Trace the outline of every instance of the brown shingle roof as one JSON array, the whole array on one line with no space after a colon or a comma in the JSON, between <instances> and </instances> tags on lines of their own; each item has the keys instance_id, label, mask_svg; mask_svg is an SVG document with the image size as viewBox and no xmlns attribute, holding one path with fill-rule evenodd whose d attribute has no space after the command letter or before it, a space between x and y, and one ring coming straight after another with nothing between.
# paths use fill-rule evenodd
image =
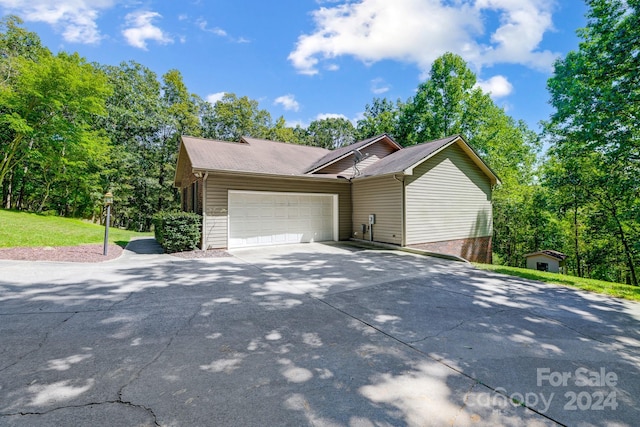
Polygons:
<instances>
[{"instance_id":1,"label":"brown shingle roof","mask_svg":"<svg viewBox=\"0 0 640 427\"><path fill-rule=\"evenodd\" d=\"M385 134L377 136L360 141L355 142L355 143L332 150L309 167L306 171L308 173L327 165L356 150L358 150L374 142L382 139L386 137L399 148L403 148L398 144L389 136Z\"/></svg>"},{"instance_id":2,"label":"brown shingle roof","mask_svg":"<svg viewBox=\"0 0 640 427\"><path fill-rule=\"evenodd\" d=\"M191 162L193 169L209 171L211 170L283 175L300 175L305 173L309 166L330 151L322 148L291 144L252 138L243 138L243 142L238 143L183 136L182 141Z\"/></svg>"},{"instance_id":3,"label":"brown shingle roof","mask_svg":"<svg viewBox=\"0 0 640 427\"><path fill-rule=\"evenodd\" d=\"M457 143L469 157L485 174L490 180L493 185L500 183L499 178L491 169L477 154L460 135L455 135L444 138L419 144L405 148L385 157L373 164L367 167L358 178L364 178L374 176L404 172L411 173L408 169L412 169L421 163L450 145Z\"/></svg>"},{"instance_id":4,"label":"brown shingle roof","mask_svg":"<svg viewBox=\"0 0 640 427\"><path fill-rule=\"evenodd\" d=\"M567 255L558 251L552 250L543 250L532 253L530 253L523 256L526 258L531 256L540 255L545 255L556 259L560 261L566 260L567 256Z\"/></svg>"},{"instance_id":5,"label":"brown shingle roof","mask_svg":"<svg viewBox=\"0 0 640 427\"><path fill-rule=\"evenodd\" d=\"M307 177L329 178L333 176L322 174L313 174L309 172L349 154L352 151L382 138L389 138L386 134L345 146L333 151L322 148L245 137L238 143L183 136L182 144L190 161L193 170L210 171L221 171ZM458 134L453 136L401 149L381 159L365 168L359 178L404 172L420 163L448 145L457 141L472 159L490 178L493 183L499 182L497 177ZM180 182L177 170L176 172L176 186Z\"/></svg>"},{"instance_id":6,"label":"brown shingle roof","mask_svg":"<svg viewBox=\"0 0 640 427\"><path fill-rule=\"evenodd\" d=\"M380 160L366 168L359 177L365 177L395 173L399 173L418 163L454 140L460 136L454 136L420 144L404 148Z\"/></svg>"}]
</instances>

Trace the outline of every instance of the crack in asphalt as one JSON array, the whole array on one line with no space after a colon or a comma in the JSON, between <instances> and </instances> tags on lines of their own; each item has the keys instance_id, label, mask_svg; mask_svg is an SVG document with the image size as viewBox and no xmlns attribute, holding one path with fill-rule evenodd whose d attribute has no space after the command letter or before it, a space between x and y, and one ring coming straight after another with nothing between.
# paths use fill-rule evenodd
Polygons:
<instances>
[{"instance_id":1,"label":"crack in asphalt","mask_svg":"<svg viewBox=\"0 0 640 427\"><path fill-rule=\"evenodd\" d=\"M500 389L491 387L491 386L455 367L447 363L441 358L436 358L414 346L410 342L406 342L387 332L369 323L362 319L343 310L320 298L309 295L309 297L324 304L340 313L353 319L371 328L385 336L436 362L472 381L473 383L481 385L496 393L500 394L510 399L506 392ZM523 403L519 405L563 427L567 427L566 425L534 408L530 407Z\"/></svg>"},{"instance_id":2,"label":"crack in asphalt","mask_svg":"<svg viewBox=\"0 0 640 427\"><path fill-rule=\"evenodd\" d=\"M166 352L173 342L179 335L182 332L188 328L191 324L193 320L202 310L201 304L196 311L189 317L183 326L176 330L176 331L163 348L156 353L151 359L150 361L143 365L140 369L136 371L124 385L122 385L118 391L118 399L123 402L128 402L123 400L122 396L125 389L133 384L137 380L138 380L143 371L145 370L154 363Z\"/></svg>"},{"instance_id":3,"label":"crack in asphalt","mask_svg":"<svg viewBox=\"0 0 640 427\"><path fill-rule=\"evenodd\" d=\"M107 309L96 309L92 310L85 310L63 311L49 311L27 312L20 312L4 313L0 313L0 316L4 316L27 315L38 315L61 314L74 314L85 313L104 312L109 310Z\"/></svg>"},{"instance_id":4,"label":"crack in asphalt","mask_svg":"<svg viewBox=\"0 0 640 427\"><path fill-rule=\"evenodd\" d=\"M557 319L548 317L537 313L534 311L528 311L532 316L549 321L566 328L584 337L602 344L611 345L608 343L592 336L586 334Z\"/></svg>"},{"instance_id":5,"label":"crack in asphalt","mask_svg":"<svg viewBox=\"0 0 640 427\"><path fill-rule=\"evenodd\" d=\"M422 342L428 339L438 337L443 334L454 330L458 328L464 324L469 320L463 320L454 326L448 329L442 330L437 333L434 335L429 335L417 340L409 341L407 341L407 343L412 344L419 343L417 342ZM475 319L468 319L471 320L477 320Z\"/></svg>"},{"instance_id":6,"label":"crack in asphalt","mask_svg":"<svg viewBox=\"0 0 640 427\"><path fill-rule=\"evenodd\" d=\"M167 344L152 357L150 361L143 365L138 371L134 373L126 383L120 387L117 394L119 399L100 402L92 402L79 405L69 405L56 407L46 411L36 412L0 413L0 417L36 415L45 415L55 411L63 409L78 408L108 404L120 404L136 408L142 409L150 415L155 426L160 426L156 415L152 408L123 399L124 390L139 378L142 372L158 360L171 345L177 336L191 325L193 320L202 309L202 306L198 306L197 310L189 317L182 327L179 328L168 341ZM48 340L51 334L58 329L77 314L89 311L74 311L67 317L53 327L50 331L46 332L42 340L38 343L38 347L22 355L13 363L0 369L1 372L17 364L29 355L40 350ZM111 311L115 304L108 309L104 310L93 310L90 312L101 311ZM116 303L118 304L127 300L133 293L130 293L128 297Z\"/></svg>"},{"instance_id":7,"label":"crack in asphalt","mask_svg":"<svg viewBox=\"0 0 640 427\"><path fill-rule=\"evenodd\" d=\"M49 336L73 317L80 312L72 312L70 316L67 317L60 322L45 333L43 337L38 344L37 347L21 355L12 363L4 367L0 368L0 373L16 365L22 361L26 357L41 350L49 338Z\"/></svg>"},{"instance_id":8,"label":"crack in asphalt","mask_svg":"<svg viewBox=\"0 0 640 427\"><path fill-rule=\"evenodd\" d=\"M461 321L453 327L446 329L440 331L434 335L429 335L417 340L407 341L407 343L412 344L425 341L425 340L441 336L441 335L454 330L469 322L485 318L490 318L498 314L505 312L511 311L516 309L499 309L494 312L487 314L467 319Z\"/></svg>"},{"instance_id":9,"label":"crack in asphalt","mask_svg":"<svg viewBox=\"0 0 640 427\"><path fill-rule=\"evenodd\" d=\"M8 413L0 414L0 417L21 416L35 415L37 416L46 415L59 410L68 409L74 409L93 406L97 406L111 404L117 404L142 409L150 415L155 425L160 426L154 411L150 408L119 399L114 401L92 402L79 405L71 405L61 406L40 412L26 412Z\"/></svg>"},{"instance_id":10,"label":"crack in asphalt","mask_svg":"<svg viewBox=\"0 0 640 427\"><path fill-rule=\"evenodd\" d=\"M104 311L111 311L117 306L120 304L124 303L130 299L134 293L132 290L125 298L121 299L123 300L116 301L107 309Z\"/></svg>"}]
</instances>

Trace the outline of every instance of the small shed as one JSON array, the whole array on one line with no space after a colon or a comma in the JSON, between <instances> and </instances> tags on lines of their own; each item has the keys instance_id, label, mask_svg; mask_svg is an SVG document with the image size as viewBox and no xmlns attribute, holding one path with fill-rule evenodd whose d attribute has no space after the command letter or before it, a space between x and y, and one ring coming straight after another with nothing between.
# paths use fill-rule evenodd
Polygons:
<instances>
[{"instance_id":1,"label":"small shed","mask_svg":"<svg viewBox=\"0 0 640 427\"><path fill-rule=\"evenodd\" d=\"M542 250L524 255L526 259L526 268L541 271L545 271L565 274L566 272L565 262L567 255L557 251L551 250Z\"/></svg>"}]
</instances>

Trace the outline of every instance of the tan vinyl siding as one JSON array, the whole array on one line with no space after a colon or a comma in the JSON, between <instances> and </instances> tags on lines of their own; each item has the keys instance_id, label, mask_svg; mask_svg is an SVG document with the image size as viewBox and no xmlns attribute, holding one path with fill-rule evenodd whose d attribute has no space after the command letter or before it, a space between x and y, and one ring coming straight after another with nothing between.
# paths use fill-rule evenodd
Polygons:
<instances>
[{"instance_id":1,"label":"tan vinyl siding","mask_svg":"<svg viewBox=\"0 0 640 427\"><path fill-rule=\"evenodd\" d=\"M197 178L192 172L192 167L188 156L184 155L181 159L180 165L177 170L180 175L176 179L175 183L180 184L181 204L183 210L189 212L194 212L194 206L196 208L195 212L200 213L202 212L202 178ZM194 200L194 190L196 190L196 195Z\"/></svg>"},{"instance_id":2,"label":"tan vinyl siding","mask_svg":"<svg viewBox=\"0 0 640 427\"><path fill-rule=\"evenodd\" d=\"M491 184L489 179L471 160L458 145L452 145L415 168L412 176L406 176L406 245L487 236L492 234Z\"/></svg>"},{"instance_id":3,"label":"tan vinyl siding","mask_svg":"<svg viewBox=\"0 0 640 427\"><path fill-rule=\"evenodd\" d=\"M361 230L363 224L368 224L369 214L376 214L376 221L373 231L373 240L376 241L401 245L403 221L402 215L403 207L402 195L403 183L388 175L386 176L353 181L352 193L353 201L353 225L354 237L369 240L370 237L368 233L363 236Z\"/></svg>"},{"instance_id":4,"label":"tan vinyl siding","mask_svg":"<svg viewBox=\"0 0 640 427\"><path fill-rule=\"evenodd\" d=\"M351 191L350 186L346 180L333 182L263 177L250 177L239 175L224 175L210 174L207 179L206 190L206 248L226 248L228 233L228 190L263 191L276 192L313 193L338 194L339 222L339 240L346 240L350 238L351 230Z\"/></svg>"},{"instance_id":5,"label":"tan vinyl siding","mask_svg":"<svg viewBox=\"0 0 640 427\"><path fill-rule=\"evenodd\" d=\"M358 165L358 170L361 172L368 166L374 163L390 154L395 150L382 140L360 150L365 156ZM354 176L354 156L352 154L316 172L318 174L330 174L350 176Z\"/></svg>"}]
</instances>

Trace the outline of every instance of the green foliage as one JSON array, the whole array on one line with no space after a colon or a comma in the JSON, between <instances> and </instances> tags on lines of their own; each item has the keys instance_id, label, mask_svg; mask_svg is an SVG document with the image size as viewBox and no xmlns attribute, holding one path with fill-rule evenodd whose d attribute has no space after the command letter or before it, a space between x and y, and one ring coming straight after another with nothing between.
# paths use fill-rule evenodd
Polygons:
<instances>
[{"instance_id":1,"label":"green foliage","mask_svg":"<svg viewBox=\"0 0 640 427\"><path fill-rule=\"evenodd\" d=\"M38 214L0 209L0 247L29 247L60 246L74 246L82 244L89 244L102 243L104 239L104 226L81 220L55 216L55 212L48 211L44 214ZM109 242L118 244L125 243L134 237L149 236L149 233L138 233L113 227L109 231Z\"/></svg>"},{"instance_id":2,"label":"green foliage","mask_svg":"<svg viewBox=\"0 0 640 427\"><path fill-rule=\"evenodd\" d=\"M15 205L21 208L39 211L46 209L54 209L66 215L79 216L90 215L96 203L95 192L100 192L99 179L105 165L108 151L107 141L102 131L95 127L96 120L106 113L104 104L111 91L105 76L91 64L76 54L60 53L54 56L46 48L29 51L28 46L39 46L39 41L33 36L23 31L18 39L27 45L25 49L30 52L11 59L11 75L0 88L0 187L9 179L10 188L19 189ZM0 38L12 40L17 38L6 33ZM6 31L21 32L10 25Z\"/></svg>"},{"instance_id":3,"label":"green foliage","mask_svg":"<svg viewBox=\"0 0 640 427\"><path fill-rule=\"evenodd\" d=\"M478 87L476 77L461 57L448 53L434 61L427 80L419 85L414 96L404 102L375 98L366 108L356 128L345 118L318 119L307 126L288 127L283 116L276 120L254 100L228 93L214 105L189 92L179 71L171 70L160 78L149 69L132 61L111 67L89 64L76 54L53 54L41 45L38 35L24 29L18 17L10 16L0 19L0 186L3 207L98 219L101 214L101 195L108 189L114 191L113 218L115 226L138 230L150 230L154 213L179 209L179 194L172 184L181 134L233 141L245 136L333 148L386 132L399 143L409 145L460 133L497 174L502 184L493 190L495 261L513 266L524 265L523 254L541 249L556 249L568 254L567 265L575 275L637 284L640 258L640 139L637 126L640 107L639 0L589 0L590 11L579 49L557 62L549 86L554 113L544 130L551 147L541 166L537 164L541 139L522 122L512 119Z\"/></svg>"},{"instance_id":4,"label":"green foliage","mask_svg":"<svg viewBox=\"0 0 640 427\"><path fill-rule=\"evenodd\" d=\"M576 274L594 277L625 279L635 285L640 284L640 134L637 124L640 113L639 47L640 43L640 1L590 0L587 27L579 31L582 40L578 50L570 52L565 58L557 61L553 77L548 82L554 113L544 129L551 143L546 178L549 188L556 194L558 215L563 216L572 235Z\"/></svg>"},{"instance_id":5,"label":"green foliage","mask_svg":"<svg viewBox=\"0 0 640 427\"><path fill-rule=\"evenodd\" d=\"M36 33L30 32L21 27L23 21L17 16L10 15L0 19L0 78L1 86L11 82L16 73L15 67L15 59L20 57L35 61L44 50L41 44L40 39Z\"/></svg>"},{"instance_id":6,"label":"green foliage","mask_svg":"<svg viewBox=\"0 0 640 427\"><path fill-rule=\"evenodd\" d=\"M355 142L356 136L356 130L350 121L341 117L331 117L312 121L307 129L308 137L307 144L330 149L338 148Z\"/></svg>"},{"instance_id":7,"label":"green foliage","mask_svg":"<svg viewBox=\"0 0 640 427\"><path fill-rule=\"evenodd\" d=\"M114 209L118 209L117 225L130 229L141 230L149 230L151 226L151 219L162 190L158 183L162 141L160 131L168 120L162 100L161 85L155 73L138 63L131 62L113 66L106 66L102 68L114 90L105 104L109 115L99 122L100 127L105 128L111 142L111 161L105 177L105 186L111 189L114 195Z\"/></svg>"},{"instance_id":8,"label":"green foliage","mask_svg":"<svg viewBox=\"0 0 640 427\"><path fill-rule=\"evenodd\" d=\"M214 139L229 141L239 141L241 137L245 136L257 138L267 138L269 130L271 127L271 114L266 110L260 109L257 101L252 100L245 96L238 98L234 93L226 93L221 100L217 101L211 108L205 108L202 112L202 118L203 136Z\"/></svg>"},{"instance_id":9,"label":"green foliage","mask_svg":"<svg viewBox=\"0 0 640 427\"><path fill-rule=\"evenodd\" d=\"M634 301L640 301L640 288L633 286L612 282L578 277L567 275L514 267L483 264L473 264L478 268L484 270L494 271L498 273L524 278L530 280L534 280L541 281L546 283L562 285L602 294Z\"/></svg>"},{"instance_id":10,"label":"green foliage","mask_svg":"<svg viewBox=\"0 0 640 427\"><path fill-rule=\"evenodd\" d=\"M395 104L385 98L374 98L371 104L366 104L362 119L357 122L357 139L362 140L386 133L392 137L399 135L399 123L400 113L403 107L402 101L398 100Z\"/></svg>"},{"instance_id":11,"label":"green foliage","mask_svg":"<svg viewBox=\"0 0 640 427\"><path fill-rule=\"evenodd\" d=\"M269 129L265 139L296 144L306 144L306 132L300 132L301 128L299 126L296 128L287 127L284 117L280 115L273 127Z\"/></svg>"},{"instance_id":12,"label":"green foliage","mask_svg":"<svg viewBox=\"0 0 640 427\"><path fill-rule=\"evenodd\" d=\"M114 207L118 209L117 224L130 229L150 230L152 214L160 210L178 208L179 198L173 186L172 178L174 174L180 136L184 134L199 135L201 131L199 120L199 98L189 93L178 70L172 70L165 74L160 82L155 73L140 64L131 62L103 68L115 90L107 102L108 116L100 123L105 127L112 142L111 164L105 180L104 186L113 190L115 200Z\"/></svg>"},{"instance_id":13,"label":"green foliage","mask_svg":"<svg viewBox=\"0 0 640 427\"><path fill-rule=\"evenodd\" d=\"M400 138L405 144L410 145L462 133L470 142L484 123L485 113L494 106L489 96L476 86L476 76L468 67L466 63L460 56L450 53L446 53L434 61L427 80L419 85L415 96L405 104L400 117Z\"/></svg>"},{"instance_id":14,"label":"green foliage","mask_svg":"<svg viewBox=\"0 0 640 427\"><path fill-rule=\"evenodd\" d=\"M197 249L201 239L201 233L202 217L198 214L187 212L160 212L153 216L154 230L156 239L166 252L171 253Z\"/></svg>"}]
</instances>

